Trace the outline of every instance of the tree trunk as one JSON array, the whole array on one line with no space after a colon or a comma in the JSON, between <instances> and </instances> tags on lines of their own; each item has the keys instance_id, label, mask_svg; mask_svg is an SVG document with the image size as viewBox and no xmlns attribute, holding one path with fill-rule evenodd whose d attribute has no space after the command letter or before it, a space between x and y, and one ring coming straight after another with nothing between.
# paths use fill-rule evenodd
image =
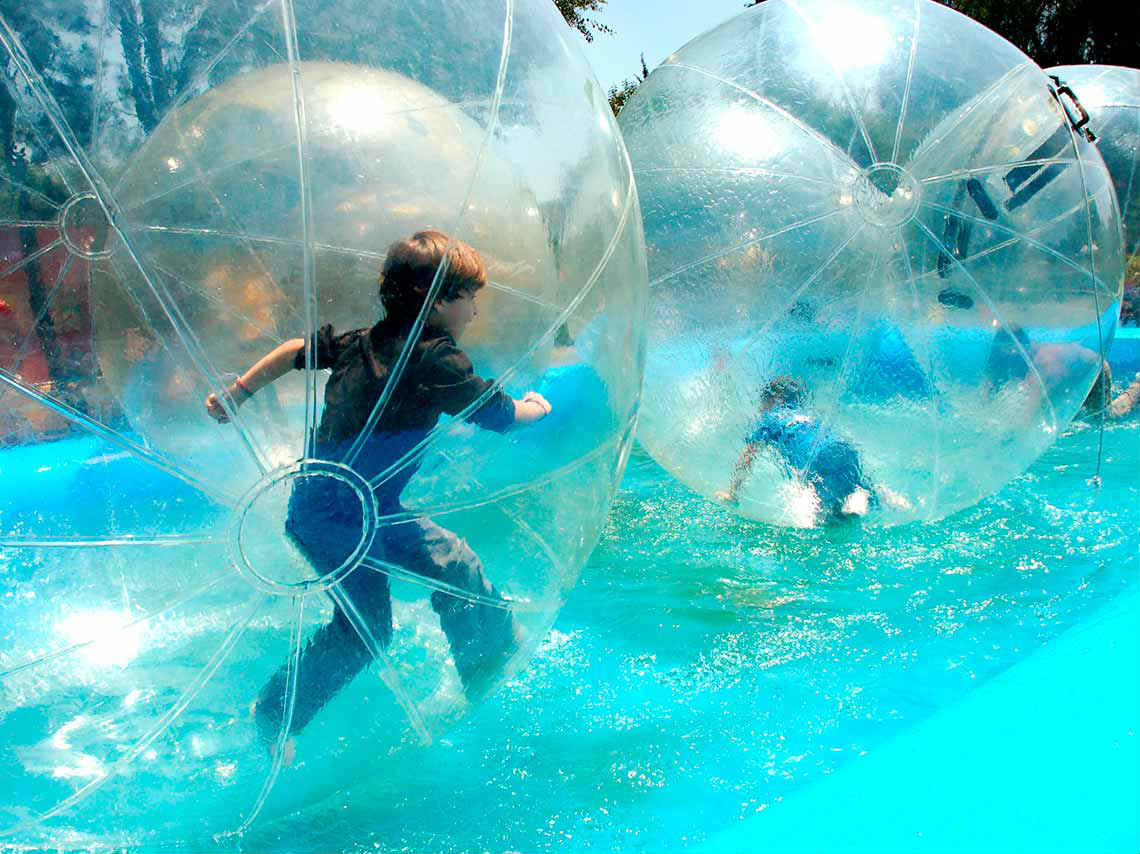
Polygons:
<instances>
[{"instance_id":1,"label":"tree trunk","mask_svg":"<svg viewBox=\"0 0 1140 854\"><path fill-rule=\"evenodd\" d=\"M149 133L157 126L157 116L152 98L153 96L143 67L142 46L139 24L132 0L110 0L119 16L121 44L127 68L127 75L131 94L135 107L136 115L145 132Z\"/></svg>"},{"instance_id":2,"label":"tree trunk","mask_svg":"<svg viewBox=\"0 0 1140 854\"><path fill-rule=\"evenodd\" d=\"M170 98L167 76L162 57L161 37L158 25L160 5L153 0L140 0L142 27L141 33L147 69L150 79L151 101L155 111L155 118L159 119L165 110Z\"/></svg>"}]
</instances>

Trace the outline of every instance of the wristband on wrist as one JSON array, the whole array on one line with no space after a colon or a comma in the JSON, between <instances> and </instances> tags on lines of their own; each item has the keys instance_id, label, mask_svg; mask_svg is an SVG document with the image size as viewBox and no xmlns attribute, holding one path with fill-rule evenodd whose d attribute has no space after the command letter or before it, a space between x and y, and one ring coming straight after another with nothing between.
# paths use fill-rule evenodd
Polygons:
<instances>
[{"instance_id":1,"label":"wristband on wrist","mask_svg":"<svg viewBox=\"0 0 1140 854\"><path fill-rule=\"evenodd\" d=\"M253 397L253 392L242 380L239 376L233 383L234 387L239 389L248 397Z\"/></svg>"},{"instance_id":2,"label":"wristband on wrist","mask_svg":"<svg viewBox=\"0 0 1140 854\"><path fill-rule=\"evenodd\" d=\"M544 402L533 392L528 392L524 397L524 402L530 402L538 405L545 415L549 414L552 408L549 404Z\"/></svg>"}]
</instances>

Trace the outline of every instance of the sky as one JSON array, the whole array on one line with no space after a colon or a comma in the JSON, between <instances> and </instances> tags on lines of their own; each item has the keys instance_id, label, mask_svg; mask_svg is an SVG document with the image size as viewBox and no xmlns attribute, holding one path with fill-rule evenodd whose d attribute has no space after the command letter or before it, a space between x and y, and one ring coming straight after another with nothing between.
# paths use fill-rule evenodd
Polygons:
<instances>
[{"instance_id":1,"label":"sky","mask_svg":"<svg viewBox=\"0 0 1140 854\"><path fill-rule=\"evenodd\" d=\"M615 30L612 34L596 34L593 43L581 43L601 85L606 89L639 72L639 56L643 51L650 72L670 54L698 35L743 11L746 0L609 0L595 18Z\"/></svg>"}]
</instances>

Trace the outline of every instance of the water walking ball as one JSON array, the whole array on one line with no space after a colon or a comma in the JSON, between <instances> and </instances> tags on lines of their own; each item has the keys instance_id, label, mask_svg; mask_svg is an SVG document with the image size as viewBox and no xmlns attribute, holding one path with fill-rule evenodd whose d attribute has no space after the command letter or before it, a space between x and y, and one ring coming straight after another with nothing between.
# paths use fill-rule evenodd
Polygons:
<instances>
[{"instance_id":1,"label":"water walking ball","mask_svg":"<svg viewBox=\"0 0 1140 854\"><path fill-rule=\"evenodd\" d=\"M934 520L979 500L1025 469L1068 422L1093 384L1119 312L1123 265L1119 216L1105 165L1079 126L1079 109L1030 59L986 28L932 1L768 0L687 44L651 74L619 114L641 196L651 271L645 396L638 436L655 459L697 491L727 501L745 516L782 524L815 525L860 513L842 499L862 489L867 522ZM767 394L780 385L795 395Z\"/></svg>"},{"instance_id":2,"label":"water walking ball","mask_svg":"<svg viewBox=\"0 0 1140 854\"><path fill-rule=\"evenodd\" d=\"M397 750L434 738L534 654L600 532L625 461L641 385L646 279L644 244L630 164L606 99L553 5L545 1L394 2L241 2L198 9L101 2L70 10L32 3L0 16L10 157L3 165L0 217L0 413L0 749L0 840L15 845L84 847L227 838L370 774L398 774ZM274 347L331 324L338 332L370 327L382 316L376 281L390 244L430 227L478 249L489 277L460 345L491 388L414 441L392 431L319 457L315 440L327 376L309 356L218 425L203 404ZM352 528L337 530L335 566L306 559L284 529L292 499L317 490ZM501 433L479 429L466 418L499 388L517 398L537 389L557 408L548 423ZM377 424L394 398L378 385L360 404ZM319 661L309 647L337 630L346 640ZM465 629L461 644L448 642L437 610ZM417 542L430 553L432 570L403 558ZM397 360L386 377L393 389L410 363ZM400 504L378 502L404 480ZM461 581L481 565L487 584ZM312 715L314 694L332 698ZM353 679L347 654L363 668Z\"/></svg>"}]
</instances>

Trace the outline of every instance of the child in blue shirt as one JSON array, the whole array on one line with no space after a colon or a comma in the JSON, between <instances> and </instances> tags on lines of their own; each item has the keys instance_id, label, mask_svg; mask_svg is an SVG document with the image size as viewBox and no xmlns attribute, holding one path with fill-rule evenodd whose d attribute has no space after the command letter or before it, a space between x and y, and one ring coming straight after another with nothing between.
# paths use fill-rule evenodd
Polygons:
<instances>
[{"instance_id":1,"label":"child in blue shirt","mask_svg":"<svg viewBox=\"0 0 1140 854\"><path fill-rule=\"evenodd\" d=\"M859 455L853 446L826 427L803 409L805 394L802 384L796 379L784 376L771 380L762 388L759 416L751 432L744 438L745 446L735 467L729 488L715 496L726 503L735 503L743 483L751 471L758 451L766 447L777 452L786 466L815 491L821 509L829 520L865 516L875 498L874 491L862 470Z\"/></svg>"}]
</instances>

